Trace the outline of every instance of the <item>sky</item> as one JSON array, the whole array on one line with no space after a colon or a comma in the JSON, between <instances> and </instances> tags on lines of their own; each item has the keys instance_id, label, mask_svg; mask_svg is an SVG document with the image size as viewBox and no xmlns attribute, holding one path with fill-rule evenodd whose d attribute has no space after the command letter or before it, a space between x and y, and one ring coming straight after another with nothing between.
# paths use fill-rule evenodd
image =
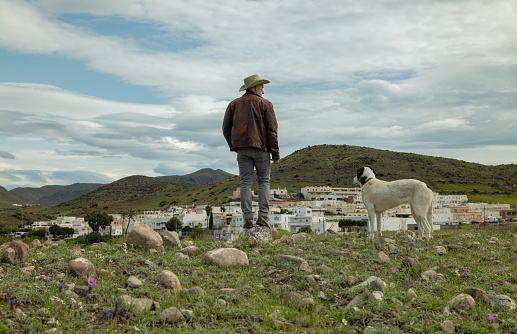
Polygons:
<instances>
[{"instance_id":1,"label":"sky","mask_svg":"<svg viewBox=\"0 0 517 334\"><path fill-rule=\"evenodd\" d=\"M238 175L236 155L229 150L220 128L227 104L243 94L239 90L245 77L254 74L271 81L264 88L264 97L273 103L279 126L280 157L309 146L324 144L349 145L451 158L488 165L517 164L517 2L513 0L441 1L257 0L186 1L182 0L0 0L0 185L7 189L80 183L108 183L132 175L160 176L189 174L203 168L221 169Z\"/></svg>"}]
</instances>

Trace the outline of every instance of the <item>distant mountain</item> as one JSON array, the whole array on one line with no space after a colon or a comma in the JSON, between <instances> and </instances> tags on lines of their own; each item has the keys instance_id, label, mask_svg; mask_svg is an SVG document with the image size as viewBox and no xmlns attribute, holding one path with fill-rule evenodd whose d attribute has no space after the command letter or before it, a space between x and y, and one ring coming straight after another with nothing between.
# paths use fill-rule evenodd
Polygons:
<instances>
[{"instance_id":1,"label":"distant mountain","mask_svg":"<svg viewBox=\"0 0 517 334\"><path fill-rule=\"evenodd\" d=\"M45 206L54 206L84 195L104 185L103 184L91 183L76 183L68 186L51 185L45 186L39 188L21 187L13 189L9 192L13 195L21 199L30 204L37 204Z\"/></svg>"},{"instance_id":2,"label":"distant mountain","mask_svg":"<svg viewBox=\"0 0 517 334\"><path fill-rule=\"evenodd\" d=\"M162 179L171 179L188 182L198 185L202 185L222 180L228 178L235 176L220 169L214 170L210 168L204 168L193 173L185 175L178 175L158 177Z\"/></svg>"},{"instance_id":3,"label":"distant mountain","mask_svg":"<svg viewBox=\"0 0 517 334\"><path fill-rule=\"evenodd\" d=\"M23 204L26 202L24 201L8 191L4 188L0 186L0 206L3 207L10 207L14 204Z\"/></svg>"}]
</instances>

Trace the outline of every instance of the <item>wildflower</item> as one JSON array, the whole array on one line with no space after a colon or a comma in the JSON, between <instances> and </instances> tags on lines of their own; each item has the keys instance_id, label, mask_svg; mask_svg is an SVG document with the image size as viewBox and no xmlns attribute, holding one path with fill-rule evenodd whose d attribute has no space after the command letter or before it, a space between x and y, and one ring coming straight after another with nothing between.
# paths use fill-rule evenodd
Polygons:
<instances>
[{"instance_id":1,"label":"wildflower","mask_svg":"<svg viewBox=\"0 0 517 334\"><path fill-rule=\"evenodd\" d=\"M392 269L391 272L393 274L394 274L398 271L396 269Z\"/></svg>"},{"instance_id":2,"label":"wildflower","mask_svg":"<svg viewBox=\"0 0 517 334\"><path fill-rule=\"evenodd\" d=\"M396 252L398 252L398 249L395 249Z\"/></svg>"},{"instance_id":3,"label":"wildflower","mask_svg":"<svg viewBox=\"0 0 517 334\"><path fill-rule=\"evenodd\" d=\"M275 241L273 244L276 245L279 243Z\"/></svg>"},{"instance_id":4,"label":"wildflower","mask_svg":"<svg viewBox=\"0 0 517 334\"><path fill-rule=\"evenodd\" d=\"M110 315L110 310L106 309L104 309L103 312L106 316L107 318L108 320Z\"/></svg>"},{"instance_id":5,"label":"wildflower","mask_svg":"<svg viewBox=\"0 0 517 334\"><path fill-rule=\"evenodd\" d=\"M429 267L432 265L429 263L426 265Z\"/></svg>"},{"instance_id":6,"label":"wildflower","mask_svg":"<svg viewBox=\"0 0 517 334\"><path fill-rule=\"evenodd\" d=\"M290 242L290 239L286 239L286 242Z\"/></svg>"},{"instance_id":7,"label":"wildflower","mask_svg":"<svg viewBox=\"0 0 517 334\"><path fill-rule=\"evenodd\" d=\"M59 292L61 292L64 285L61 281L58 285Z\"/></svg>"},{"instance_id":8,"label":"wildflower","mask_svg":"<svg viewBox=\"0 0 517 334\"><path fill-rule=\"evenodd\" d=\"M425 252L424 251L423 247L422 249L420 249L421 252Z\"/></svg>"},{"instance_id":9,"label":"wildflower","mask_svg":"<svg viewBox=\"0 0 517 334\"><path fill-rule=\"evenodd\" d=\"M70 299L70 307L74 306L73 305L73 299Z\"/></svg>"},{"instance_id":10,"label":"wildflower","mask_svg":"<svg viewBox=\"0 0 517 334\"><path fill-rule=\"evenodd\" d=\"M55 317L53 317L57 320L59 317L58 313L55 313Z\"/></svg>"},{"instance_id":11,"label":"wildflower","mask_svg":"<svg viewBox=\"0 0 517 334\"><path fill-rule=\"evenodd\" d=\"M90 298L91 297L89 292L87 292L86 297L89 301Z\"/></svg>"},{"instance_id":12,"label":"wildflower","mask_svg":"<svg viewBox=\"0 0 517 334\"><path fill-rule=\"evenodd\" d=\"M490 321L494 320L496 318L491 314L489 313L487 316L487 320Z\"/></svg>"},{"instance_id":13,"label":"wildflower","mask_svg":"<svg viewBox=\"0 0 517 334\"><path fill-rule=\"evenodd\" d=\"M456 243L459 245L462 245L462 243L460 242Z\"/></svg>"},{"instance_id":14,"label":"wildflower","mask_svg":"<svg viewBox=\"0 0 517 334\"><path fill-rule=\"evenodd\" d=\"M89 285L93 286L97 283L95 278L93 277L89 277L87 281Z\"/></svg>"},{"instance_id":15,"label":"wildflower","mask_svg":"<svg viewBox=\"0 0 517 334\"><path fill-rule=\"evenodd\" d=\"M445 269L449 268L448 267L448 265L444 264L443 267Z\"/></svg>"}]
</instances>

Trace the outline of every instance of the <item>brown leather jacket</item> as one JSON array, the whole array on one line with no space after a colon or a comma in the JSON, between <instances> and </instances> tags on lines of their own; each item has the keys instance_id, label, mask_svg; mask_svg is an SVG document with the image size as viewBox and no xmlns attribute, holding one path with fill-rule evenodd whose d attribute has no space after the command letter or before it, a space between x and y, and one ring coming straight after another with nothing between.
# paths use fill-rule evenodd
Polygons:
<instances>
[{"instance_id":1,"label":"brown leather jacket","mask_svg":"<svg viewBox=\"0 0 517 334\"><path fill-rule=\"evenodd\" d=\"M243 96L232 101L227 107L222 126L223 134L226 139L231 151L236 151L240 148L256 148L272 153L272 160L280 160L279 153L277 131L278 125L272 103L258 95L247 91Z\"/></svg>"}]
</instances>

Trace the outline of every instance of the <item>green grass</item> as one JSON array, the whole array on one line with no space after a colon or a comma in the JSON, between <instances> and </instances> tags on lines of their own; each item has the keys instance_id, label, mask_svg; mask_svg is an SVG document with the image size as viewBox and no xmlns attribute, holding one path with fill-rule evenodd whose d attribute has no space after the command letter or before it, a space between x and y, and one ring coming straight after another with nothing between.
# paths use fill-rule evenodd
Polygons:
<instances>
[{"instance_id":1,"label":"green grass","mask_svg":"<svg viewBox=\"0 0 517 334\"><path fill-rule=\"evenodd\" d=\"M125 238L115 239L106 250L84 249L83 257L92 261L98 271L93 302L80 297L71 308L63 290L59 292L57 286L60 281L66 284L86 285L85 280L74 276L68 271L68 261L78 256L70 256L70 249L78 246L73 244L63 245L56 248L33 249L25 263L13 266L4 264L0 266L2 302L0 309L0 333L23 333L28 324L30 333L41 333L55 327L64 332L100 333L133 332L137 329L143 333L268 333L282 328L291 333L328 333L354 331L361 334L367 325L376 328L378 333L440 333L440 323L448 319L454 323L457 333L517 333L516 312L495 314L490 305L477 301L474 310L454 312L449 316L444 316L443 311L453 297L464 292L466 287L475 287L516 298L517 273L509 258L516 254L517 247L513 235L517 233L517 227L508 225L490 225L452 230L436 231L433 239L428 242L407 243L405 239L390 233L397 246L397 250L388 250L386 242L374 243L358 234L314 236L308 241L296 244L274 242L251 249L245 240L235 241L234 246L246 252L251 265L240 268L223 268L203 263L203 253L223 246L222 242L205 236L194 243L201 249L201 254L190 259L178 259L173 255L177 250L167 249L163 255L150 255L143 250L129 248L126 253L118 244L123 243ZM383 302L367 302L357 310L344 308L362 289L348 285L352 275L359 283L371 276L377 276L387 283ZM114 308L116 298L123 294L138 298L149 298L160 304L159 309L145 312L129 312L106 319L102 310ZM207 293L200 297L183 297L165 293L155 277L163 270L172 270L179 278L184 289L199 285ZM316 285L308 283L307 274L290 263L276 263L272 259L275 254L297 255L306 259L313 270L322 264L331 268L330 273L312 273L319 275ZM192 310L195 316L186 322L172 325L161 323L158 317L161 311L172 306ZM295 292L315 300L315 309L300 308L296 303L285 304L282 291ZM443 281L425 282L419 275L430 267L437 267L436 271L443 275ZM449 250L447 255L441 256L433 252L434 246L461 243L460 248ZM125 284L128 276L137 276L145 283L140 289L128 289ZM420 267L404 267L402 260L407 257L417 258L421 263ZM411 302L405 301L408 284L414 287L418 298ZM7 300L16 299L16 304L25 316L18 315L8 307ZM388 254L392 262L383 262L376 255L381 250ZM480 249L468 248L467 244L474 241L482 243ZM24 273L21 268L30 265L37 267L32 273ZM66 305L51 303L52 295L62 299ZM489 238L497 236L502 244L489 244ZM48 323L57 312L60 325ZM488 313L494 314L497 319L488 323L486 318ZM221 288L234 288L234 293L221 292ZM328 299L315 298L322 290ZM218 302L220 298L228 304L223 308ZM269 317L274 311L278 313L275 321ZM392 298L403 301L400 307Z\"/></svg>"}]
</instances>

